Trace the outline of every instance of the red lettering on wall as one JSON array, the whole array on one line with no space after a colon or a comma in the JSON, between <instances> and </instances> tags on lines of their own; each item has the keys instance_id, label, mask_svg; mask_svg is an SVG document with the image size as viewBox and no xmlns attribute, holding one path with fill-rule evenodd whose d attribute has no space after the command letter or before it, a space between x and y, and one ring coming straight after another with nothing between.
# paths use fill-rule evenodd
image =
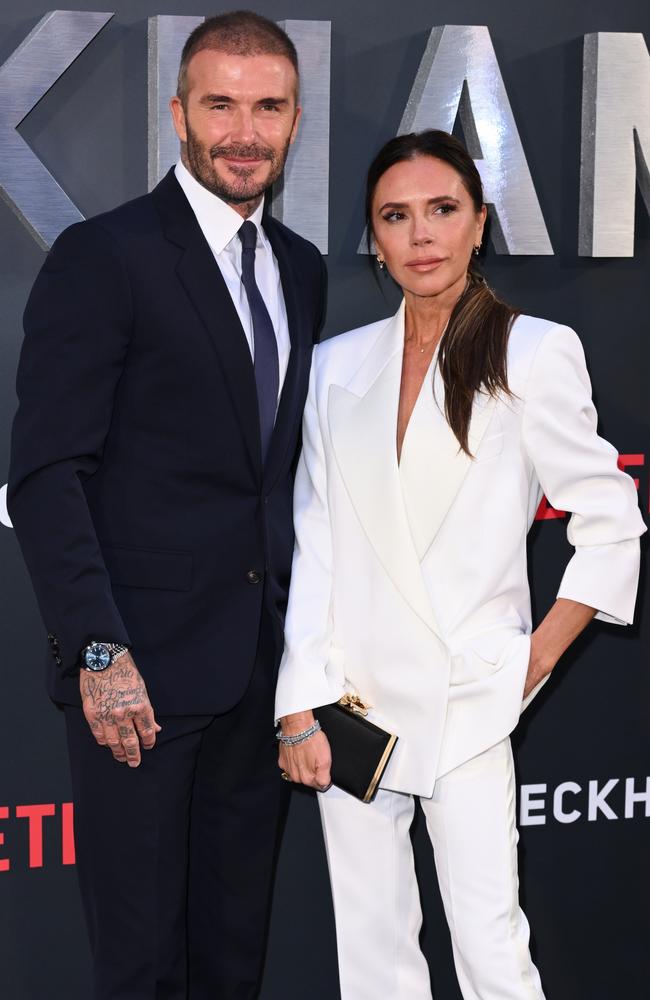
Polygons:
<instances>
[{"instance_id":1,"label":"red lettering on wall","mask_svg":"<svg viewBox=\"0 0 650 1000\"><path fill-rule=\"evenodd\" d=\"M559 510L552 507L545 496L543 496L535 516L535 520L556 519L565 517L567 512Z\"/></svg>"},{"instance_id":2,"label":"red lettering on wall","mask_svg":"<svg viewBox=\"0 0 650 1000\"><path fill-rule=\"evenodd\" d=\"M618 457L618 467L623 471L627 471L627 466L643 466L645 463L645 458L644 454L620 454ZM635 477L634 481L636 488L639 489L639 479Z\"/></svg>"},{"instance_id":3,"label":"red lettering on wall","mask_svg":"<svg viewBox=\"0 0 650 1000\"><path fill-rule=\"evenodd\" d=\"M73 822L73 813L74 807L72 802L66 802L61 805L62 817L62 861L63 865L74 865L76 858Z\"/></svg>"},{"instance_id":4,"label":"red lettering on wall","mask_svg":"<svg viewBox=\"0 0 650 1000\"><path fill-rule=\"evenodd\" d=\"M55 804L44 804L42 805L16 806L16 818L27 818L29 825L29 868L43 868L43 817L55 815Z\"/></svg>"},{"instance_id":5,"label":"red lettering on wall","mask_svg":"<svg viewBox=\"0 0 650 1000\"><path fill-rule=\"evenodd\" d=\"M27 860L29 868L43 868L45 863L44 854L44 818L58 816L60 809L61 853L61 864L67 866L76 865L76 853L74 835L74 806L72 802L64 802L59 805L53 803L21 805L14 807L0 806L0 820L27 820L26 832L28 845ZM0 872L15 871L15 867L9 859L0 857ZM5 842L5 834L0 831L0 849ZM20 832L24 835L25 825L23 824ZM53 856L52 850L49 857Z\"/></svg>"},{"instance_id":6,"label":"red lettering on wall","mask_svg":"<svg viewBox=\"0 0 650 1000\"><path fill-rule=\"evenodd\" d=\"M0 858L0 871L10 871L10 860L5 858ZM0 807L0 819L9 819L9 811L8 807ZM0 846L4 845L4 833L0 832Z\"/></svg>"},{"instance_id":7,"label":"red lettering on wall","mask_svg":"<svg viewBox=\"0 0 650 1000\"><path fill-rule=\"evenodd\" d=\"M566 517L567 512L553 508L545 496L543 496L535 516L535 520L544 520L564 518ZM619 468L623 471L627 471L628 467L640 467L645 465L645 455L641 453L630 453L628 454L619 454L617 462ZM639 489L639 478L633 478L636 488Z\"/></svg>"}]
</instances>

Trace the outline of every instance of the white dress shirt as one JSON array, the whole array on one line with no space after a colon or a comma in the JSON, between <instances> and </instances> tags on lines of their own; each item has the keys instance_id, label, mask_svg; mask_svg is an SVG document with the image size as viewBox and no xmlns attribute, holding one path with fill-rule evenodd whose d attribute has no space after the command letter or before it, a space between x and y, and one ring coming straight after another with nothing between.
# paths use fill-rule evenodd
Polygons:
<instances>
[{"instance_id":1,"label":"white dress shirt","mask_svg":"<svg viewBox=\"0 0 650 1000\"><path fill-rule=\"evenodd\" d=\"M188 200L218 265L239 316L252 355L254 359L254 342L253 325L247 296L242 280L242 247L238 232L244 220L241 215L197 181L179 159L175 168L175 175ZM255 259L255 278L270 317L277 341L279 366L279 394L282 389L289 361L290 341L286 311L278 264L262 225L263 200L248 221L255 223L257 231L257 241Z\"/></svg>"}]
</instances>

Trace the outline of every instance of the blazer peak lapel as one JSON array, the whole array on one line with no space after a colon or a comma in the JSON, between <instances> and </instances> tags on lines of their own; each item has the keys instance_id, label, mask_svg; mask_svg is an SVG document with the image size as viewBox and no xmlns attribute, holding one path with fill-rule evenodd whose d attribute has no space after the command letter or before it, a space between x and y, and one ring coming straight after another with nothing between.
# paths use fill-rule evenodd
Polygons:
<instances>
[{"instance_id":1,"label":"blazer peak lapel","mask_svg":"<svg viewBox=\"0 0 650 1000\"><path fill-rule=\"evenodd\" d=\"M330 385L328 402L328 424L337 464L352 504L364 531L386 572L411 609L435 632L436 624L411 534L404 505L397 462L396 445L397 417L401 376L403 332L403 314L401 310L384 330L348 386Z\"/></svg>"}]
</instances>

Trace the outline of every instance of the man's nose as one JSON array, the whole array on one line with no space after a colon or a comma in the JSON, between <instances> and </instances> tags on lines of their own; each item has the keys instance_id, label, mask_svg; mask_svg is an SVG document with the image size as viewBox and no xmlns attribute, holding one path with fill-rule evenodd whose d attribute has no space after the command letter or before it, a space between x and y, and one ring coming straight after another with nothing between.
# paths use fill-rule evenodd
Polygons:
<instances>
[{"instance_id":1,"label":"man's nose","mask_svg":"<svg viewBox=\"0 0 650 1000\"><path fill-rule=\"evenodd\" d=\"M253 114L251 109L243 108L239 108L232 123L231 135L233 139L243 144L255 141L256 136L254 119Z\"/></svg>"}]
</instances>

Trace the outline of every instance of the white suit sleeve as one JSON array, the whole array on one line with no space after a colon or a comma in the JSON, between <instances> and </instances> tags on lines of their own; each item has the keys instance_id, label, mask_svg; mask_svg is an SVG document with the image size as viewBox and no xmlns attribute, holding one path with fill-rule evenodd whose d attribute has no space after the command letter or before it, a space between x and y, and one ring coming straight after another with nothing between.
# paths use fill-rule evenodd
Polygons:
<instances>
[{"instance_id":1,"label":"white suit sleeve","mask_svg":"<svg viewBox=\"0 0 650 1000\"><path fill-rule=\"evenodd\" d=\"M543 490L554 507L571 513L567 531L568 540L576 549L566 568L557 597L574 600L597 609L597 618L625 625L632 622L639 575L639 537L646 529L639 510L637 493L632 479L617 467L617 451L597 434L597 414L591 398L591 387L581 343L573 330L558 325L547 333L541 343L532 364L525 393L523 420L523 442Z\"/></svg>"},{"instance_id":2,"label":"white suit sleeve","mask_svg":"<svg viewBox=\"0 0 650 1000\"><path fill-rule=\"evenodd\" d=\"M295 542L290 590L285 629L285 648L279 672L275 708L276 719L295 712L303 711L336 701L344 692L344 678L337 664L331 662L330 651L332 632L331 611L332 575L332 546L327 494L327 469L316 399L316 375L318 351L315 347L302 430L303 444L297 471L294 492L294 512Z\"/></svg>"}]
</instances>

